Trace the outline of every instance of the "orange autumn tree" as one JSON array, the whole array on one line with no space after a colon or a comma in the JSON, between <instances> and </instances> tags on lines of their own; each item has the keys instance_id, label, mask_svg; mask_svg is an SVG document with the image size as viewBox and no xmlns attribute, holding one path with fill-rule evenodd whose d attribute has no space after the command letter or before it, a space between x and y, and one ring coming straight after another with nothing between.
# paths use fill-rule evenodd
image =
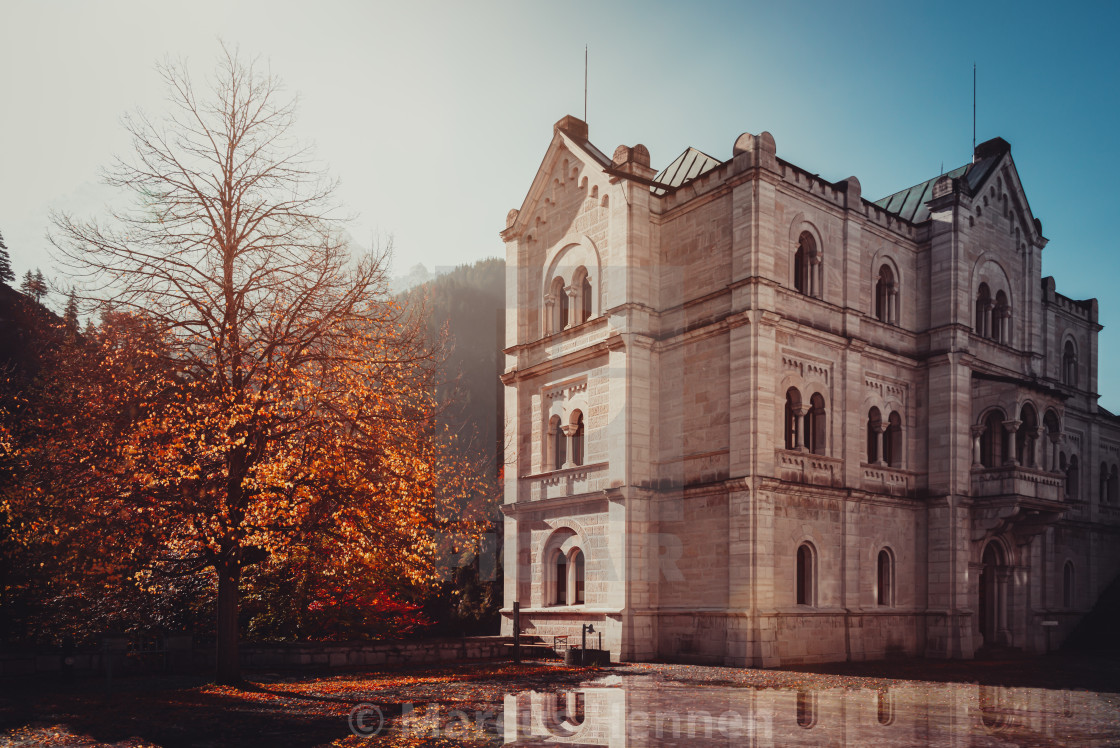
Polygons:
<instances>
[{"instance_id":1,"label":"orange autumn tree","mask_svg":"<svg viewBox=\"0 0 1120 748\"><path fill-rule=\"evenodd\" d=\"M385 254L351 255L331 199L333 187L292 136L294 103L283 98L276 80L226 49L207 94L200 97L182 65L161 66L174 110L162 121L139 114L126 118L135 153L107 171L107 182L130 193L135 200L103 223L57 214L53 242L90 297L143 326L145 344L105 350L101 366L139 395L130 424L115 436L114 449L89 462L97 477L83 499L97 516L119 518L130 526L128 534L158 545L162 558L198 559L217 572L217 672L220 682L238 681L239 580L246 567L315 546L335 573L392 583L430 579L448 534L472 532L460 499L470 493L471 472L446 444L432 393L439 361L418 320L387 299Z\"/></svg>"}]
</instances>

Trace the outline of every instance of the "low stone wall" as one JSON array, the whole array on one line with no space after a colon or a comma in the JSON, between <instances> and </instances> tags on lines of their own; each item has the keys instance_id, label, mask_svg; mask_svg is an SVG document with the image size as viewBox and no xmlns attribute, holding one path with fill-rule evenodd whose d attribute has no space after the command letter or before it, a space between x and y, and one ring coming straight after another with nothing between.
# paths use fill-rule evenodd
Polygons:
<instances>
[{"instance_id":1,"label":"low stone wall","mask_svg":"<svg viewBox=\"0 0 1120 748\"><path fill-rule=\"evenodd\" d=\"M239 652L242 666L247 669L286 668L358 667L380 665L426 664L465 659L496 659L510 656L505 645L509 640L501 637L470 637L466 638L379 642L316 643L260 645L243 645Z\"/></svg>"},{"instance_id":2,"label":"low stone wall","mask_svg":"<svg viewBox=\"0 0 1120 748\"><path fill-rule=\"evenodd\" d=\"M379 642L327 642L258 644L243 643L239 648L240 663L245 670L352 668L386 665L419 665L466 659L500 659L512 656L507 637L475 637ZM214 662L213 648L195 649L180 645L156 652L130 653L116 647L107 654L103 649L79 652L69 656L73 664L64 669L64 656L58 651L0 652L0 677L62 672L66 669L79 673L103 672L106 659L111 662L114 675L144 672L190 672L211 669Z\"/></svg>"}]
</instances>

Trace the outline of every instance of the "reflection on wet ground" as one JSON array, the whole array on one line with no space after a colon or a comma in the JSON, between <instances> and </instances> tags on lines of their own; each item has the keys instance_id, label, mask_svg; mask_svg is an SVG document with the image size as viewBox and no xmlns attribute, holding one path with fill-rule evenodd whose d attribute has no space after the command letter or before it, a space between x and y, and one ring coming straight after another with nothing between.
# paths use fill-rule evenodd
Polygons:
<instances>
[{"instance_id":1,"label":"reflection on wet ground","mask_svg":"<svg viewBox=\"0 0 1120 748\"><path fill-rule=\"evenodd\" d=\"M848 687L765 688L696 686L662 681L649 675L608 676L564 693L527 692L506 696L500 727L505 743L522 746L556 744L587 746L804 746L815 745L866 746L1047 746L1052 745L1091 746L1120 745L1120 695L1087 691L900 681L868 688Z\"/></svg>"}]
</instances>

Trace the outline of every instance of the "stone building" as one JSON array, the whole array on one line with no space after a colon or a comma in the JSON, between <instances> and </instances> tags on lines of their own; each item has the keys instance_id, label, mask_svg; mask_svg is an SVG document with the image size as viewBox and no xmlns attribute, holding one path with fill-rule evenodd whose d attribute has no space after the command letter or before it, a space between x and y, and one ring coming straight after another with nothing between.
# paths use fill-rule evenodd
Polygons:
<instances>
[{"instance_id":1,"label":"stone building","mask_svg":"<svg viewBox=\"0 0 1120 748\"><path fill-rule=\"evenodd\" d=\"M1043 651L1060 643L1120 570L1120 421L1097 405L1097 302L1064 298L1039 271L1046 239L1030 208L1007 143L998 137L976 147L972 163L873 203L863 198L856 177L833 183L779 158L771 134L741 134L725 162L690 148L658 173L645 146L619 146L610 158L590 143L584 121L562 118L520 210L510 210L502 236L507 250L505 565L504 633L512 632L512 603L520 604L523 628L540 636L579 635L581 624L592 623L616 658L685 660L761 666L906 654L969 659L983 646Z\"/></svg>"}]
</instances>

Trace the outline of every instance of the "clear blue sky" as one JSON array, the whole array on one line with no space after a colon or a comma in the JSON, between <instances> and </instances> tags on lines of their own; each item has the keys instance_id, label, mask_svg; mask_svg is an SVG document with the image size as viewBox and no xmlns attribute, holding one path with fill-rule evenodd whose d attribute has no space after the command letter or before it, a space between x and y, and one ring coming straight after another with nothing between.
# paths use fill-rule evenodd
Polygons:
<instances>
[{"instance_id":1,"label":"clear blue sky","mask_svg":"<svg viewBox=\"0 0 1120 748\"><path fill-rule=\"evenodd\" d=\"M726 159L738 133L771 131L780 156L831 180L857 175L866 198L875 199L968 161L971 147L972 63L978 64L978 140L1000 135L1009 141L1033 210L1050 241L1042 268L1068 297L1101 299L1100 402L1120 412L1120 299L1110 296L1120 277L1120 254L1112 221L1119 211L1120 3L799 3L445 2L242 2L238 3L32 2L6 0L0 32L0 224L18 273L37 265L50 272L44 236L48 206L94 213L107 197L96 185L98 168L128 147L118 118L133 107L159 111L162 92L153 65L166 55L186 58L198 75L210 72L221 38L265 59L301 99L300 134L317 143L319 155L342 181L339 197L358 216L352 230L357 241L392 234L398 272L419 261L433 269L503 254L497 234L509 208L519 206L560 116L583 113L583 44L590 44L590 138L608 154L619 144L645 143L659 168L689 145Z\"/></svg>"}]
</instances>

